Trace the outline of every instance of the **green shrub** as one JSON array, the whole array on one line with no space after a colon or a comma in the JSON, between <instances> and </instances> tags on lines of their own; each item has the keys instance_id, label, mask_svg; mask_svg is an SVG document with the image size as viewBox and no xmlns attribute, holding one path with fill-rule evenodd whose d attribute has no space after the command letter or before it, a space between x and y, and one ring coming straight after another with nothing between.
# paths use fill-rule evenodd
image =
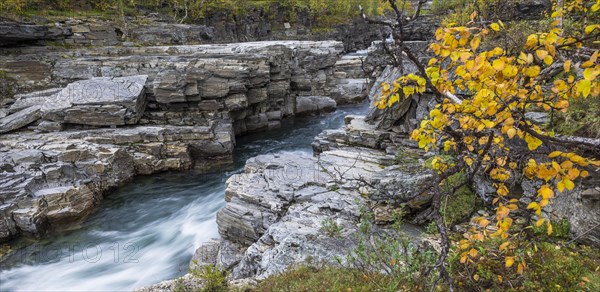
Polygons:
<instances>
[{"instance_id":1,"label":"green shrub","mask_svg":"<svg viewBox=\"0 0 600 292\"><path fill-rule=\"evenodd\" d=\"M346 0L342 1L334 0L104 0L92 1L70 0L2 0L0 4L0 15L9 16L19 15L24 16L88 16L90 12L98 13L108 16L112 15L123 16L120 14L135 15L141 11L167 13L182 21L192 22L203 20L207 15L215 13L225 13L233 20L254 9L260 9L268 16L273 16L271 9L278 6L288 13L284 18L288 21L296 20L298 11L308 10L311 18L317 22L318 27L325 28L330 24L336 24L342 22L348 22L359 15L358 5L362 5L367 13L374 15L382 15L388 7L385 3L379 0Z\"/></svg>"},{"instance_id":2,"label":"green shrub","mask_svg":"<svg viewBox=\"0 0 600 292\"><path fill-rule=\"evenodd\" d=\"M453 252L449 261L451 265L451 273L455 281L456 286L461 290L472 291L482 291L488 289L495 291L588 291L600 291L600 251L586 246L562 246L555 243L544 241L540 241L530 244L523 250L517 252L525 258L527 265L522 274L515 273L514 269L505 267L504 261L495 259L493 254L489 252L479 259L476 271L469 266L458 262L459 252ZM493 250L494 243L489 242L490 246L479 248L479 251Z\"/></svg>"},{"instance_id":3,"label":"green shrub","mask_svg":"<svg viewBox=\"0 0 600 292\"><path fill-rule=\"evenodd\" d=\"M406 290L421 290L431 286L436 273L431 272L437 259L437 253L432 249L419 243L419 239L412 236L403 231L402 212L394 215L394 223L383 230L373 225L373 213L363 207L360 222L356 249L350 252L346 260L348 266L357 278L362 278L367 281L377 290L389 291Z\"/></svg>"},{"instance_id":4,"label":"green shrub","mask_svg":"<svg viewBox=\"0 0 600 292\"><path fill-rule=\"evenodd\" d=\"M229 272L219 267L212 265L204 265L197 269L189 271L192 276L203 281L203 287L201 291L211 292L222 291L227 291L227 277L229 274Z\"/></svg>"},{"instance_id":5,"label":"green shrub","mask_svg":"<svg viewBox=\"0 0 600 292\"><path fill-rule=\"evenodd\" d=\"M329 237L340 237L341 235L342 228L337 224L335 220L331 219L326 219L321 222L321 231L325 232Z\"/></svg>"},{"instance_id":6,"label":"green shrub","mask_svg":"<svg viewBox=\"0 0 600 292\"><path fill-rule=\"evenodd\" d=\"M554 125L553 129L558 133L566 135L572 135L596 138L600 138L600 98L589 98L584 100L571 100L569 110L567 113L560 113L556 116L554 116Z\"/></svg>"}]
</instances>

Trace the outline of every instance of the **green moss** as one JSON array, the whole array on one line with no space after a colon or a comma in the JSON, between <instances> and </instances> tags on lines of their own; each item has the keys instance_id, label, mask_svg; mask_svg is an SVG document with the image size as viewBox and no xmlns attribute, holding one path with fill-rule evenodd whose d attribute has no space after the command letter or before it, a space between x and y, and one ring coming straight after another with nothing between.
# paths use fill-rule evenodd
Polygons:
<instances>
[{"instance_id":1,"label":"green moss","mask_svg":"<svg viewBox=\"0 0 600 292\"><path fill-rule=\"evenodd\" d=\"M476 210L482 206L481 201L468 184L465 184L467 178L463 171L447 178L443 185L442 189L447 195L442 203L441 209L441 213L445 220L447 226L452 226L460 223L468 219ZM449 194L452 190L461 185L463 185L455 191L454 194Z\"/></svg>"},{"instance_id":2,"label":"green moss","mask_svg":"<svg viewBox=\"0 0 600 292\"><path fill-rule=\"evenodd\" d=\"M543 238L550 239L552 238L557 239L568 239L570 231L570 225L568 220L564 219L559 221L551 221L553 233L549 237L547 234L548 226L546 221L543 225L538 227L534 226L532 227L535 235L539 238Z\"/></svg>"},{"instance_id":3,"label":"green moss","mask_svg":"<svg viewBox=\"0 0 600 292\"><path fill-rule=\"evenodd\" d=\"M416 164L418 163L421 156L420 154L414 152L408 151L407 150L403 148L399 148L396 154L394 162L399 165L402 164Z\"/></svg>"}]
</instances>

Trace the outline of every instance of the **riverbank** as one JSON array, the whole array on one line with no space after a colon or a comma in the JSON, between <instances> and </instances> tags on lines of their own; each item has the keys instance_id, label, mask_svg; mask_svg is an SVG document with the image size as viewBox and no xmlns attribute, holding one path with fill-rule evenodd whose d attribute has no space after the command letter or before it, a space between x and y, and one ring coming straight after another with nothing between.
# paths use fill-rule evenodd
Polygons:
<instances>
[{"instance_id":1,"label":"riverbank","mask_svg":"<svg viewBox=\"0 0 600 292\"><path fill-rule=\"evenodd\" d=\"M216 223L216 213L224 204L225 181L232 175L241 171L247 159L259 154L289 151L311 152L311 141L305 138L316 135L324 129L332 129L341 126L344 115L364 113L368 104L342 106L335 112L328 115L285 119L281 129L247 135L239 138L234 153L234 165L216 172L204 173L192 172L180 173L169 173L138 177L107 195L94 213L75 230L49 234L45 239L32 241L26 240L27 244L11 243L14 253L2 262L0 290L23 289L40 290L86 290L91 280L99 290L130 290L180 276L187 272L187 267L195 249L199 248L203 242L219 236Z\"/></svg>"}]
</instances>

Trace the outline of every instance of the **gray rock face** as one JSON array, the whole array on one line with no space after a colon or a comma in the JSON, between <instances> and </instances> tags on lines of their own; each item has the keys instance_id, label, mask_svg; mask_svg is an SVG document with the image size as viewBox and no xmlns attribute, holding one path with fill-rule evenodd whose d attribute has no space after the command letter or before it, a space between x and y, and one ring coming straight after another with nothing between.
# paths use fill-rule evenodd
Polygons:
<instances>
[{"instance_id":1,"label":"gray rock face","mask_svg":"<svg viewBox=\"0 0 600 292\"><path fill-rule=\"evenodd\" d=\"M85 217L97 206L106 190L121 185L135 175L145 175L170 170L182 170L209 165L213 167L230 161L234 143L231 124L223 120L224 125L213 124L205 127L181 126L169 126L155 127L141 126L124 129L101 129L46 133L33 133L29 132L3 135L0 141L0 230L0 242L24 233L42 234L50 228L74 222Z\"/></svg>"},{"instance_id":2,"label":"gray rock face","mask_svg":"<svg viewBox=\"0 0 600 292\"><path fill-rule=\"evenodd\" d=\"M376 130L373 126L364 122L364 117L348 117L345 129L327 131L318 136L313 146L320 154L316 158L303 153L289 152L258 156L247 161L244 173L232 176L228 181L225 195L226 205L217 215L217 222L222 239L216 261L217 264L232 271L232 279L261 279L286 270L291 265L305 262L309 257L314 261L336 264L335 257L344 259L348 252L356 247L357 223L360 217L360 207L366 204L379 206L376 218L392 217L385 210L394 209L385 207L406 203L417 212L424 210L428 196L415 196L419 187L431 178L431 174L421 168L419 159L402 167L394 164L395 156L384 149L392 145L390 133ZM322 230L325 220L333 220L341 230L339 236L329 235Z\"/></svg>"},{"instance_id":3,"label":"gray rock face","mask_svg":"<svg viewBox=\"0 0 600 292\"><path fill-rule=\"evenodd\" d=\"M9 112L13 113L26 108L36 105L42 105L49 99L53 99L63 88L53 88L45 90L34 92L26 94L19 94L15 95L15 102L8 108Z\"/></svg>"},{"instance_id":4,"label":"gray rock face","mask_svg":"<svg viewBox=\"0 0 600 292\"><path fill-rule=\"evenodd\" d=\"M133 27L130 31L128 37L140 43L147 45L174 44L194 43L212 41L215 37L214 32L214 28L201 25L171 24L163 23L158 23L151 25L141 25Z\"/></svg>"},{"instance_id":5,"label":"gray rock face","mask_svg":"<svg viewBox=\"0 0 600 292\"><path fill-rule=\"evenodd\" d=\"M10 45L15 43L22 42L45 40L50 40L62 37L64 32L59 29L50 28L45 26L39 25L26 24L11 22L0 22L0 46Z\"/></svg>"},{"instance_id":6,"label":"gray rock face","mask_svg":"<svg viewBox=\"0 0 600 292\"><path fill-rule=\"evenodd\" d=\"M335 100L338 105L356 103L364 101L368 95L368 90L369 80L365 75L365 68L363 68L363 62L368 56L368 50L362 51L346 55L336 62L334 75L335 79L335 84L332 85L331 97Z\"/></svg>"},{"instance_id":7,"label":"gray rock face","mask_svg":"<svg viewBox=\"0 0 600 292\"><path fill-rule=\"evenodd\" d=\"M58 84L66 85L84 78L148 75L145 91L148 96L148 106L140 123L164 125L172 123L173 119L167 120L163 118L170 115L195 116L197 111L208 112L230 112L236 134L279 127L281 119L270 117L265 121L264 113L282 111L281 117L296 115L296 96L320 96L333 97L343 104L361 100L364 93L364 80L360 80L362 71L357 68L359 60L357 55L338 63L343 49L342 43L332 41L314 42L290 41L211 45L164 46L156 47L118 47L72 50L67 53L76 57L64 58L64 52L41 51L35 48L26 48L19 52L20 58L0 56L0 66L6 67L8 73L26 77L17 80L17 86L26 90ZM121 115L131 112L104 105L85 105L89 110L84 113L81 106L69 109L71 113L67 115L62 107L46 119L67 123L81 123L97 125L98 116L106 117L106 121L117 125L130 122L121 120ZM195 118L185 118L176 122L190 126L197 124ZM75 121L88 116L92 120ZM94 114L87 115L91 110Z\"/></svg>"},{"instance_id":8,"label":"gray rock face","mask_svg":"<svg viewBox=\"0 0 600 292\"><path fill-rule=\"evenodd\" d=\"M19 95L0 106L8 116L2 118L1 130L16 131L42 118L38 124L14 134L4 134L0 140L0 242L24 233L42 234L50 228L83 218L96 207L106 189L118 186L136 175L146 175L168 170L207 169L231 163L236 134L277 128L285 116L335 110L336 102L328 96L339 78L334 73L353 78L359 78L355 65L345 65L335 68L343 48L340 42L304 42L290 41L196 46L135 47L94 48L70 51L74 58L65 58L51 50L43 51L38 48L22 48L19 59L12 56L0 56L0 64L7 64L12 72L24 72L19 87L32 89L53 84L65 84L64 89L39 91ZM219 264L234 266L242 257L234 255L219 257ZM222 249L241 250L246 248L239 243L221 244ZM251 231L258 235L249 237L247 244L263 232L257 225ZM227 214L236 221L236 213ZM85 26L77 29L85 34Z\"/></svg>"},{"instance_id":9,"label":"gray rock face","mask_svg":"<svg viewBox=\"0 0 600 292\"><path fill-rule=\"evenodd\" d=\"M42 114L40 105L36 105L22 110L18 112L12 114L0 119L0 133L4 133L13 131L19 129L28 125L36 121L41 118Z\"/></svg>"},{"instance_id":10,"label":"gray rock face","mask_svg":"<svg viewBox=\"0 0 600 292\"><path fill-rule=\"evenodd\" d=\"M422 119L426 117L436 104L433 96L426 94L421 95L415 95L411 97L401 97L400 101L388 108L382 110L375 107L371 108L366 120L375 125L377 129L384 130L392 130L396 132L409 133L417 127ZM390 84L400 77L402 73L399 69L388 65L375 82L369 95L372 98L377 99L381 97L382 83ZM406 65L405 69L410 67Z\"/></svg>"},{"instance_id":11,"label":"gray rock face","mask_svg":"<svg viewBox=\"0 0 600 292\"><path fill-rule=\"evenodd\" d=\"M147 78L146 74L136 76L111 78L107 77L99 77L72 83L62 90L58 94L47 99L42 108L44 119L65 123L98 126L136 124L141 117L146 106L144 88Z\"/></svg>"},{"instance_id":12,"label":"gray rock face","mask_svg":"<svg viewBox=\"0 0 600 292\"><path fill-rule=\"evenodd\" d=\"M330 112L335 110L337 105L334 100L326 96L298 96L296 99L296 113L299 114L315 113L326 112Z\"/></svg>"},{"instance_id":13,"label":"gray rock face","mask_svg":"<svg viewBox=\"0 0 600 292\"><path fill-rule=\"evenodd\" d=\"M554 211L554 214L560 219L567 219L570 225L570 234L572 238L576 238L578 242L586 244L591 246L600 247L600 189L596 181L595 185L585 187L579 187L569 192L562 193L556 192L557 196L552 205L550 212Z\"/></svg>"}]
</instances>

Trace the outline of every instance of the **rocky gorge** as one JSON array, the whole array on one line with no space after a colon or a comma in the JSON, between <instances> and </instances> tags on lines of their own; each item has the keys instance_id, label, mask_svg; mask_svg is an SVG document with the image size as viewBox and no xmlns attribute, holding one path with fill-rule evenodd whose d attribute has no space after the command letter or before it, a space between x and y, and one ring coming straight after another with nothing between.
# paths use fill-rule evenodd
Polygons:
<instances>
[{"instance_id":1,"label":"rocky gorge","mask_svg":"<svg viewBox=\"0 0 600 292\"><path fill-rule=\"evenodd\" d=\"M214 45L125 48L114 47L89 50L73 50L68 53L74 57L65 58L64 52L39 53L38 48L17 48L19 58L9 55L2 56L2 66L17 77L17 88L41 88L65 83L66 87L16 95L3 101L3 117L1 121L3 174L2 185L2 238L6 240L22 232L41 234L50 226L83 217L91 211L106 190L120 185L135 175L150 174L163 171L213 167L231 160L236 135L277 128L284 117L332 111L337 105L362 101L366 96L366 81L360 68L360 56L342 57L343 48L341 42L267 42ZM44 67L44 73L36 69Z\"/></svg>"},{"instance_id":2,"label":"rocky gorge","mask_svg":"<svg viewBox=\"0 0 600 292\"><path fill-rule=\"evenodd\" d=\"M216 214L220 238L205 242L195 253L190 264L190 272L205 265L221 267L230 272L228 279L230 286L246 289L272 276L280 274L300 265L320 265L349 266L348 257L359 245L359 238L364 235L359 226L365 216L364 207L372 211L377 230L369 236L376 236L377 232L389 232L396 214L402 214L407 222L403 228L417 246L425 244L439 251L439 237L428 235L420 226L432 220L432 193L421 191L434 177L433 172L427 165L432 153L424 153L408 135L435 105L433 97L427 94L410 99L390 110L381 110L371 107L367 114L346 116L342 128L326 130L317 135L312 143L313 155L295 152L283 152L258 156L247 160L243 173L233 175L227 180L225 192L225 206ZM593 228L599 224L596 178L594 174L578 188L560 194L560 201L548 211L548 216L568 222L570 236L580 243L598 246L598 232ZM474 201L480 199L487 201L494 189L487 177L480 176L475 179L475 185L462 195L467 200L448 203L464 211L463 217L475 213L493 218ZM176 280L165 281L138 291L172 291L180 287L201 287L203 282L189 273ZM379 76L369 94L371 100L381 94L381 83L396 80L401 72L388 65ZM517 182L525 193L533 187L528 179ZM454 232L464 232L464 226L454 225ZM417 70L405 63L407 70ZM336 230L330 230L332 223Z\"/></svg>"},{"instance_id":3,"label":"rocky gorge","mask_svg":"<svg viewBox=\"0 0 600 292\"><path fill-rule=\"evenodd\" d=\"M237 147L248 136L290 131L289 122L307 117L327 125L327 115L350 104L373 103L382 93L382 83L391 83L403 74L419 70L407 62L399 69L390 65L381 42L370 43L388 32L356 25L356 32L340 25L332 35L318 36L302 34L308 23L274 32L268 25L242 21L232 26L222 19L213 21L214 26L169 24L156 20L128 28L126 33L110 21L69 20L51 25L0 24L0 53L0 243L10 244L24 238L48 239L58 230L75 229L99 212L104 200L112 195L133 190L120 188L145 175L149 180L164 172L209 173L209 184L219 184L209 201L201 200L208 190L189 187L193 198L174 207L197 213L196 204L206 205L211 228L191 228L202 244L192 243L195 252L187 269L189 245L169 251L158 249L148 253L161 261L165 256L182 257L185 266L166 277L141 273L132 281L114 281L108 289L138 289L142 291L176 291L183 286L194 290L205 284L192 273L206 265L227 269L230 286L247 288L298 265L313 263L346 266L348 254L359 246L360 223L365 217L365 209L372 212L376 233L392 232L390 227L401 214L413 245L425 244L440 251L439 237L424 233L424 225L432 221L432 194L421 189L436 177L429 163L435 153L422 151L409 135L437 104L431 92L413 96L385 110L364 106L344 117L342 127L313 126L320 131L299 137L275 136L284 143L309 144L312 149L256 146L240 165ZM568 233L572 241L599 247L600 241L600 191L596 172L573 190L559 194L560 200L544 215L568 222ZM448 227L458 234L467 230L472 213L494 220L492 214L474 201L489 202L497 190L486 175L478 175L464 190L461 199L446 204L461 211ZM432 18L427 17L407 30L407 44L425 61L429 58L426 40L433 34ZM19 278L31 270L12 259L9 272L1 270L9 281L7 290L19 287ZM167 247L181 237L148 230L150 234L130 231L142 241L159 241ZM165 212L164 218L151 222L176 233L190 232L174 222L175 215ZM515 193L534 192L536 185L521 177L511 183ZM334 40L286 40L212 44L206 43L238 41L245 35L249 40L278 39L338 39ZM105 233L106 238L123 236L114 230L91 229L90 233ZM170 192L169 182L155 190L146 187L140 192ZM180 199L169 195L147 204L159 204ZM130 217L147 217L143 210L128 210ZM187 213L177 220L193 221ZM103 214L94 220L110 218L111 213ZM45 271L52 271L54 266L44 264ZM180 277L148 286L162 279ZM124 269L114 274L125 275Z\"/></svg>"}]
</instances>

